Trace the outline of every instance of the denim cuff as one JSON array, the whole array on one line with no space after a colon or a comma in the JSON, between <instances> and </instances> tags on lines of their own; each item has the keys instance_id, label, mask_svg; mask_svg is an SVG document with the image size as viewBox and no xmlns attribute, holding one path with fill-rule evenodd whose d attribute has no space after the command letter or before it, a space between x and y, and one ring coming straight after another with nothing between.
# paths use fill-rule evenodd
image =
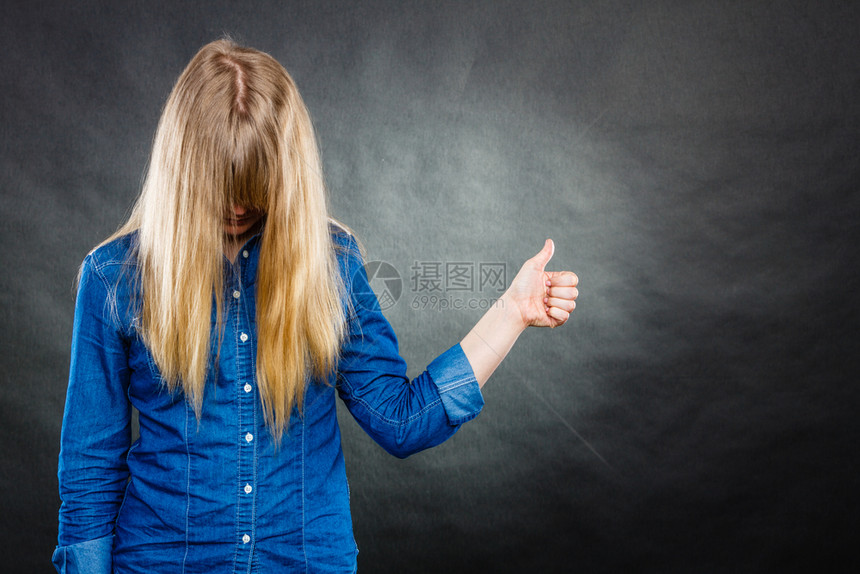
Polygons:
<instances>
[{"instance_id":1,"label":"denim cuff","mask_svg":"<svg viewBox=\"0 0 860 574\"><path fill-rule=\"evenodd\" d=\"M473 419L478 415L484 404L483 398L472 368L459 343L440 355L428 365L427 370L438 389L442 403L451 424L458 425Z\"/></svg>"},{"instance_id":2,"label":"denim cuff","mask_svg":"<svg viewBox=\"0 0 860 574\"><path fill-rule=\"evenodd\" d=\"M111 534L100 538L66 546L58 546L53 553L52 562L59 574L112 574L112 550L114 534Z\"/></svg>"}]
</instances>

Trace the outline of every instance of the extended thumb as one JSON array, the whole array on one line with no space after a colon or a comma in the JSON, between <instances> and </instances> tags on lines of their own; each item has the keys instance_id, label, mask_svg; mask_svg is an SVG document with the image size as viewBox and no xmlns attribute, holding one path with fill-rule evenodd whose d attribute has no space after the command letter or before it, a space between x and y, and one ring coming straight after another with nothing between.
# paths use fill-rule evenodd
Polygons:
<instances>
[{"instance_id":1,"label":"extended thumb","mask_svg":"<svg viewBox=\"0 0 860 574\"><path fill-rule=\"evenodd\" d=\"M542 268L546 266L546 265L552 257L554 253L554 243L551 239L547 239L541 251L537 255L536 257Z\"/></svg>"}]
</instances>

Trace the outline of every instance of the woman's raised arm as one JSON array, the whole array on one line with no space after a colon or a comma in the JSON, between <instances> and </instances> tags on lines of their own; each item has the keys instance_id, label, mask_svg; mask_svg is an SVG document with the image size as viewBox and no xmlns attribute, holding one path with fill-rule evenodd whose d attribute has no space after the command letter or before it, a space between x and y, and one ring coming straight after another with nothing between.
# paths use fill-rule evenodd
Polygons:
<instances>
[{"instance_id":1,"label":"woman's raised arm","mask_svg":"<svg viewBox=\"0 0 860 574\"><path fill-rule=\"evenodd\" d=\"M554 244L551 239L547 239L543 248L538 254L525 262L508 289L490 308L460 343L463 350L471 365L479 385L483 386L510 350L520 334L529 326L556 327L564 324L575 307L575 301L578 295L578 277L570 271L548 272L544 269L554 253Z\"/></svg>"}]
</instances>

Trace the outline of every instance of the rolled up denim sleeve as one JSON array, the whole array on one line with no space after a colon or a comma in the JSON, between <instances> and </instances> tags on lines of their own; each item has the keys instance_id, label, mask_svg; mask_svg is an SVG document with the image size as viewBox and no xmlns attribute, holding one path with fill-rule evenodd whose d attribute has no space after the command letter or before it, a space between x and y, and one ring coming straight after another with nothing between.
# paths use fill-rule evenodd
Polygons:
<instances>
[{"instance_id":1,"label":"rolled up denim sleeve","mask_svg":"<svg viewBox=\"0 0 860 574\"><path fill-rule=\"evenodd\" d=\"M53 562L59 573L92 572L110 572L113 529L128 479L128 470L125 459L130 443L130 407L127 396L129 373L127 348L120 324L114 286L107 280L99 263L92 254L86 259L82 268L76 303L69 379L63 421L58 469L59 489L61 504L59 515L58 546L53 556Z\"/></svg>"},{"instance_id":2,"label":"rolled up denim sleeve","mask_svg":"<svg viewBox=\"0 0 860 574\"><path fill-rule=\"evenodd\" d=\"M65 574L112 574L112 552L113 534L96 539L67 546L58 546L53 553L52 561L58 573Z\"/></svg>"},{"instance_id":3,"label":"rolled up denim sleeve","mask_svg":"<svg viewBox=\"0 0 860 574\"><path fill-rule=\"evenodd\" d=\"M384 449L395 456L402 458L444 442L458 430L462 424L477 417L484 403L475 375L460 345L456 344L434 359L420 375L411 381L406 375L407 365L399 353L397 339L390 324L382 313L377 299L371 288L357 247L350 239L346 281L349 294L349 334L341 352L337 381L340 396L359 425Z\"/></svg>"}]
</instances>

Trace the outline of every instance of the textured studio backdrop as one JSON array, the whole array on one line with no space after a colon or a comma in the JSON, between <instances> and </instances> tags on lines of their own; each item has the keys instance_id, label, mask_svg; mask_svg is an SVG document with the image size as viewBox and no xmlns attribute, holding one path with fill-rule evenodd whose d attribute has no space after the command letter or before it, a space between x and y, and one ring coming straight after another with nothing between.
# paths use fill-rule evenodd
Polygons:
<instances>
[{"instance_id":1,"label":"textured studio backdrop","mask_svg":"<svg viewBox=\"0 0 860 574\"><path fill-rule=\"evenodd\" d=\"M860 198L860 4L845 2L523 2L6 2L0 24L0 192L0 302L0 494L4 572L47 572L56 538L56 464L69 358L76 269L87 252L123 220L139 188L162 104L180 71L200 46L224 34L274 55L293 74L316 122L334 214L358 231L371 259L386 262L397 274L378 276L380 289L401 287L387 309L413 376L468 331L496 286L478 281L482 267L512 274L551 237L557 245L550 269L573 269L580 277L580 299L572 320L558 331L527 331L485 388L485 411L446 444L401 462L383 453L347 415L341 417L362 572L710 572L855 571L858 522L858 366ZM438 270L446 308L430 298L427 283Z\"/></svg>"}]
</instances>

